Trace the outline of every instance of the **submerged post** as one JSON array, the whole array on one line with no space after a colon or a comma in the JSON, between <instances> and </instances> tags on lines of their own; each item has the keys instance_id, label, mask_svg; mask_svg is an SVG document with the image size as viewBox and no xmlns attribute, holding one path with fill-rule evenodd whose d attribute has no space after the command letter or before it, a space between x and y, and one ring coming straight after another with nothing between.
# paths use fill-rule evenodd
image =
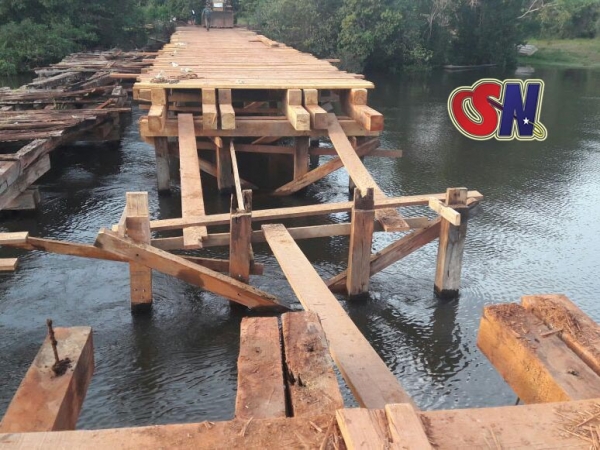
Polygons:
<instances>
[{"instance_id":1,"label":"submerged post","mask_svg":"<svg viewBox=\"0 0 600 450\"><path fill-rule=\"evenodd\" d=\"M128 192L126 195L126 235L134 241L141 243L150 244L151 238L150 223L147 192ZM131 313L137 313L149 311L152 305L152 269L138 263L130 262L130 271L131 305Z\"/></svg>"},{"instance_id":2,"label":"submerged post","mask_svg":"<svg viewBox=\"0 0 600 450\"><path fill-rule=\"evenodd\" d=\"M364 193L357 188L354 191L354 204L352 209L351 224L350 244L346 285L348 296L356 296L368 292L370 275L370 259L375 216L374 209L374 188L368 188Z\"/></svg>"},{"instance_id":3,"label":"submerged post","mask_svg":"<svg viewBox=\"0 0 600 450\"><path fill-rule=\"evenodd\" d=\"M164 137L155 137L154 141L156 160L156 164L158 188L159 193L166 193L170 191L170 174L168 142L168 138Z\"/></svg>"},{"instance_id":4,"label":"submerged post","mask_svg":"<svg viewBox=\"0 0 600 450\"><path fill-rule=\"evenodd\" d=\"M441 217L441 224L436 271L434 291L436 295L442 298L449 299L458 297L459 292L463 253L467 229L468 208L467 205L467 188L448 188L446 195L446 206L452 208L461 215L460 226L453 225L450 221L445 218Z\"/></svg>"},{"instance_id":5,"label":"submerged post","mask_svg":"<svg viewBox=\"0 0 600 450\"><path fill-rule=\"evenodd\" d=\"M235 194L232 195L230 223L230 276L245 283L249 283L250 268L253 258L251 243L252 231L251 225L252 221L251 217L252 207L252 190L244 190L242 195L243 209L240 209Z\"/></svg>"}]
</instances>

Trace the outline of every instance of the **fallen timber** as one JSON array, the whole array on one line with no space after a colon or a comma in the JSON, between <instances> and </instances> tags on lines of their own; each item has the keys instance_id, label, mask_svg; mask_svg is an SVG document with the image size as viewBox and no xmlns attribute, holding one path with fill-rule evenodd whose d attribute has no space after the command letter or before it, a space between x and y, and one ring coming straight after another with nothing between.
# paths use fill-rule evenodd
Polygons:
<instances>
[{"instance_id":1,"label":"fallen timber","mask_svg":"<svg viewBox=\"0 0 600 450\"><path fill-rule=\"evenodd\" d=\"M36 71L38 78L17 90L0 89L0 210L34 210L39 202L39 194L31 185L50 169L49 153L64 145L79 141L111 142L119 140L124 117L130 113L128 90L132 87L117 82L112 73L118 71L138 74L150 64L141 60L149 55L136 52L125 52L115 50L105 52L72 54L59 63Z\"/></svg>"},{"instance_id":2,"label":"fallen timber","mask_svg":"<svg viewBox=\"0 0 600 450\"><path fill-rule=\"evenodd\" d=\"M362 364L361 357L345 360L332 349L336 344L328 339L327 321L315 312L288 312L278 317L250 317L242 319L238 365L238 382L234 418L224 421L95 430L74 430L94 367L91 329L82 327L57 329L58 349L76 364L60 377L50 372L48 360L52 360L51 341L46 339L0 424L0 448L23 449L51 446L85 449L191 448L212 449L245 448L375 449L388 448L425 449L504 448L563 448L582 449L595 448L600 433L600 400L597 381L572 373L576 363L580 370L590 370L600 362L596 348L600 335L600 327L563 295L524 296L521 304L499 304L486 307L480 329L479 346L506 378L502 367L519 362L520 352L489 350L501 348L494 343L508 336L502 328L491 329L486 321L520 322L512 331L526 342L507 345L537 345L527 364L539 365L540 371L510 373L507 380L517 393L525 384L532 395L522 398L528 405L430 411L420 411L407 402L355 408L345 408L334 371L334 364L344 373L343 366ZM305 261L300 271L284 269L306 304L321 307L309 299L314 294L295 278L315 270ZM276 249L281 247L275 242L283 240L295 246L284 226L264 225ZM562 400L551 399L547 394L575 388L577 392ZM359 377L373 376L380 370L365 363ZM82 386L75 390L62 388L48 389L49 384L64 386L75 384ZM552 346L539 346L542 339L551 339ZM534 325L523 328L523 320L516 317L524 317ZM387 385L372 385L372 389L394 389ZM287 258L279 259L290 268L295 264ZM366 393L358 383L354 395ZM297 248L294 258L306 259ZM348 346L353 351L362 351Z\"/></svg>"}]
</instances>

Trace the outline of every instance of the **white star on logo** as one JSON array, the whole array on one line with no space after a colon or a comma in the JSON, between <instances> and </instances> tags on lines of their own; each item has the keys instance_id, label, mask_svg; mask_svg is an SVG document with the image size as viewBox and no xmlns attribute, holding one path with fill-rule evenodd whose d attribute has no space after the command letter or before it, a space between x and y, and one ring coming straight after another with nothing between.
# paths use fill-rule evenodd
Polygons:
<instances>
[{"instance_id":1,"label":"white star on logo","mask_svg":"<svg viewBox=\"0 0 600 450\"><path fill-rule=\"evenodd\" d=\"M529 119L526 117L527 118L523 119L524 124L529 124Z\"/></svg>"}]
</instances>

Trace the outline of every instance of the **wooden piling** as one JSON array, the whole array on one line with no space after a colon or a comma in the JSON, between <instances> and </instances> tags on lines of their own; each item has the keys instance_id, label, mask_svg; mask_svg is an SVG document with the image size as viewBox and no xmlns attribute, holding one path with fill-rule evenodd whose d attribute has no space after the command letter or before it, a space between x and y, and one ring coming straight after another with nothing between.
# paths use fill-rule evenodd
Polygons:
<instances>
[{"instance_id":1,"label":"wooden piling","mask_svg":"<svg viewBox=\"0 0 600 450\"><path fill-rule=\"evenodd\" d=\"M305 175L308 172L309 160L310 137L296 137L295 140L294 167L294 172L293 176L295 180L296 179Z\"/></svg>"},{"instance_id":2,"label":"wooden piling","mask_svg":"<svg viewBox=\"0 0 600 450\"><path fill-rule=\"evenodd\" d=\"M370 262L375 213L374 208L374 192L373 188L368 188L365 193L355 188L354 195L354 204L351 216L351 228L347 275L346 284L347 292L350 297L362 294L367 293L369 288L370 268Z\"/></svg>"},{"instance_id":3,"label":"wooden piling","mask_svg":"<svg viewBox=\"0 0 600 450\"><path fill-rule=\"evenodd\" d=\"M71 328L54 328L54 334L58 343L57 351L61 360L68 358L71 363L64 374L60 375L55 374L52 368L55 362L51 341L47 337L26 374L0 423L0 433L36 432L68 430L74 430L94 369L92 331L91 327L75 327Z\"/></svg>"},{"instance_id":4,"label":"wooden piling","mask_svg":"<svg viewBox=\"0 0 600 450\"><path fill-rule=\"evenodd\" d=\"M446 194L445 206L449 207L460 213L461 218L459 226L453 225L447 218L442 217L441 222L435 281L434 288L435 294L441 298L449 299L458 297L459 293L463 253L467 229L468 208L467 204L468 192L466 188L448 188Z\"/></svg>"},{"instance_id":5,"label":"wooden piling","mask_svg":"<svg viewBox=\"0 0 600 450\"><path fill-rule=\"evenodd\" d=\"M248 284L253 255L251 246L252 228L251 229L252 220L251 216L252 210L252 190L244 190L242 200L244 208L239 210L235 195L232 195L231 208L230 231L230 266L229 273L231 277Z\"/></svg>"},{"instance_id":6,"label":"wooden piling","mask_svg":"<svg viewBox=\"0 0 600 450\"><path fill-rule=\"evenodd\" d=\"M148 196L147 192L128 192L126 195L126 236L136 242L149 244L151 240L150 221L149 217ZM152 269L136 262L130 262L131 311L134 313L140 313L150 311L152 304Z\"/></svg>"},{"instance_id":7,"label":"wooden piling","mask_svg":"<svg viewBox=\"0 0 600 450\"><path fill-rule=\"evenodd\" d=\"M170 166L168 144L168 138L164 137L155 137L154 141L156 160L157 180L159 193L168 193L170 190L170 184L171 180L170 175Z\"/></svg>"},{"instance_id":8,"label":"wooden piling","mask_svg":"<svg viewBox=\"0 0 600 450\"><path fill-rule=\"evenodd\" d=\"M232 169L232 164L230 150L230 144L231 140L228 138L215 138L216 152L216 162L217 174L216 174L219 193L223 194L227 194L231 193L234 186L234 181Z\"/></svg>"}]
</instances>

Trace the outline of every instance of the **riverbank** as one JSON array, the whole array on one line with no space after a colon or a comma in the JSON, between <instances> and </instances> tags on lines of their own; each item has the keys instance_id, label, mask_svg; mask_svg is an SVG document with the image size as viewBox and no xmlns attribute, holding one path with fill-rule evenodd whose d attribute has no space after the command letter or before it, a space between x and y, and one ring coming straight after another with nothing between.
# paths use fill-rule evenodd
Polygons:
<instances>
[{"instance_id":1,"label":"riverbank","mask_svg":"<svg viewBox=\"0 0 600 450\"><path fill-rule=\"evenodd\" d=\"M594 39L572 39L550 40L530 40L526 43L534 45L539 49L532 57L523 56L519 56L519 64L535 65L554 66L578 68L600 68L600 38Z\"/></svg>"}]
</instances>

